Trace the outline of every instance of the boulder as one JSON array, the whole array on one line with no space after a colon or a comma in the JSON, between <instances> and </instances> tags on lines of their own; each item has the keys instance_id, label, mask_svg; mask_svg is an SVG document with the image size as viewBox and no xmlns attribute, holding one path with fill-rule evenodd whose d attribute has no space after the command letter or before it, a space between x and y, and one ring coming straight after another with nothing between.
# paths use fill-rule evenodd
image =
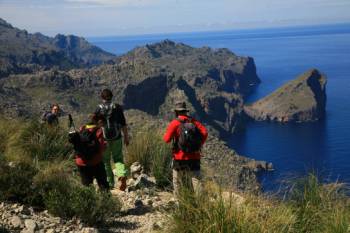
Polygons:
<instances>
[{"instance_id":1,"label":"boulder","mask_svg":"<svg viewBox=\"0 0 350 233\"><path fill-rule=\"evenodd\" d=\"M11 226L16 229L19 228L21 228L23 225L23 221L17 216L12 216L9 221Z\"/></svg>"},{"instance_id":2,"label":"boulder","mask_svg":"<svg viewBox=\"0 0 350 233\"><path fill-rule=\"evenodd\" d=\"M127 182L131 185L128 187L128 191L133 191L144 188L148 188L155 187L156 185L155 180L150 177L149 176L145 174L141 174L134 182Z\"/></svg>"},{"instance_id":3,"label":"boulder","mask_svg":"<svg viewBox=\"0 0 350 233\"><path fill-rule=\"evenodd\" d=\"M260 161L253 160L249 162L244 166L246 166L256 172L262 171L272 171L274 170L273 165L271 162L261 161Z\"/></svg>"},{"instance_id":4,"label":"boulder","mask_svg":"<svg viewBox=\"0 0 350 233\"><path fill-rule=\"evenodd\" d=\"M138 162L134 162L130 167L130 173L132 178L136 180L142 173L143 172L143 168L141 164Z\"/></svg>"}]
</instances>

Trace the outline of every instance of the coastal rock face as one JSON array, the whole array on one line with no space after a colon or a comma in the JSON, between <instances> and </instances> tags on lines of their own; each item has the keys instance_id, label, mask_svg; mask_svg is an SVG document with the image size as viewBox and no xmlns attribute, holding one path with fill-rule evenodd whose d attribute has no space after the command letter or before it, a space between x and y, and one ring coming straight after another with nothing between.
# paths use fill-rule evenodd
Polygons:
<instances>
[{"instance_id":1,"label":"coastal rock face","mask_svg":"<svg viewBox=\"0 0 350 233\"><path fill-rule=\"evenodd\" d=\"M104 88L112 89L115 101L121 103L125 109L138 109L151 115L163 118L167 120L174 118L173 108L176 101L181 100L186 101L191 112L197 118L211 127L216 133L232 133L240 122L243 111L243 96L251 92L260 81L257 76L254 61L251 57L240 57L225 49L196 48L166 40L159 43L139 47L114 60L114 64L106 64L88 69L75 69L67 71L57 70L40 71L33 74L11 75L0 80L0 98L8 102L0 101L0 106L4 106L3 111L12 115L21 112L23 116L27 110L32 111L32 115L55 102L59 103L66 112L75 113L86 113L93 112L100 100L99 93ZM9 98L6 93L12 93L16 89L16 96ZM21 109L17 100L26 105L26 109Z\"/></svg>"},{"instance_id":2,"label":"coastal rock face","mask_svg":"<svg viewBox=\"0 0 350 233\"><path fill-rule=\"evenodd\" d=\"M70 35L69 36L59 35L53 38L45 36L40 33L31 34L24 30L17 29L2 19L0 17L0 78L5 77L11 74L30 73L42 70L46 70L55 67L59 69L68 69L93 66L108 62L115 58L115 56L106 52L99 48L90 44L83 38Z\"/></svg>"},{"instance_id":3,"label":"coastal rock face","mask_svg":"<svg viewBox=\"0 0 350 233\"><path fill-rule=\"evenodd\" d=\"M325 115L326 97L326 77L317 70L316 69L312 69L297 77L296 79L289 82L268 96L261 99L251 105L244 106L245 113L250 117L258 121L263 121L265 120L283 122L298 122L315 121L320 119Z\"/></svg>"}]
</instances>

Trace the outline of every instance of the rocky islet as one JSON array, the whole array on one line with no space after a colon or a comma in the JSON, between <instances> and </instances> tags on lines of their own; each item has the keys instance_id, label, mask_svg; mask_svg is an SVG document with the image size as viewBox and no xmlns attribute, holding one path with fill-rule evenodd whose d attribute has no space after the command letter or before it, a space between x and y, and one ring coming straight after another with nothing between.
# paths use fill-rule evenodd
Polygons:
<instances>
[{"instance_id":1,"label":"rocky islet","mask_svg":"<svg viewBox=\"0 0 350 233\"><path fill-rule=\"evenodd\" d=\"M323 118L325 114L326 100L326 76L316 69L312 69L297 77L297 78L287 83L271 94L261 99L250 105L246 105L244 108L245 113L250 117L258 121L274 121L286 123L287 122L301 122L316 121Z\"/></svg>"}]
</instances>

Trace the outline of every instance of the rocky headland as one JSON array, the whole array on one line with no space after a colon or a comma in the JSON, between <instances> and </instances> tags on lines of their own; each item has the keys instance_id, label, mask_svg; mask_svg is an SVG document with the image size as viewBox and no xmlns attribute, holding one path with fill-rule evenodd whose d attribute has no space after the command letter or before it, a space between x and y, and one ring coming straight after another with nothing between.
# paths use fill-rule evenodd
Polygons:
<instances>
[{"instance_id":1,"label":"rocky headland","mask_svg":"<svg viewBox=\"0 0 350 233\"><path fill-rule=\"evenodd\" d=\"M258 121L262 121L293 122L299 122L316 121L324 117L326 104L326 76L314 68L298 76L296 79L289 82L278 89L271 94L259 100L252 104L244 106L245 113L251 118Z\"/></svg>"}]
</instances>

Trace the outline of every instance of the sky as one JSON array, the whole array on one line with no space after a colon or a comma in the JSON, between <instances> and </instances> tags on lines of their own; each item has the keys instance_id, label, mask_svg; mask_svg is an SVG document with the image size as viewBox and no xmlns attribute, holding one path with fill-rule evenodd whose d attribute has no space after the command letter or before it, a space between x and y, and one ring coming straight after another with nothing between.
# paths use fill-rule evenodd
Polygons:
<instances>
[{"instance_id":1,"label":"sky","mask_svg":"<svg viewBox=\"0 0 350 233\"><path fill-rule=\"evenodd\" d=\"M0 17L19 29L25 29L31 33L40 32L46 35L53 36L59 33L64 34L73 34L88 37L165 33L181 32L227 30L277 27L322 24L345 23L350 22L350 0L0 0Z\"/></svg>"}]
</instances>

